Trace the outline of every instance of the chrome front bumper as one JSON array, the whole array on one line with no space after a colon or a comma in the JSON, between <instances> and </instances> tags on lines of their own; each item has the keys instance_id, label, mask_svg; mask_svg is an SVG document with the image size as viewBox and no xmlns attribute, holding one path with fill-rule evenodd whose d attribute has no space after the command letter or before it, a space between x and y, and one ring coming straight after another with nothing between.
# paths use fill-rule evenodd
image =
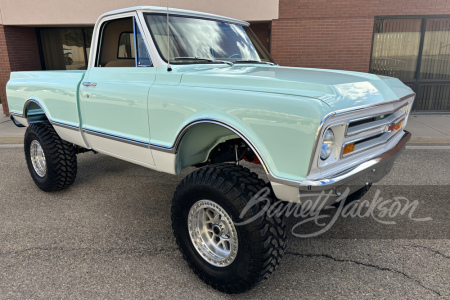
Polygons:
<instances>
[{"instance_id":1,"label":"chrome front bumper","mask_svg":"<svg viewBox=\"0 0 450 300\"><path fill-rule=\"evenodd\" d=\"M411 137L411 133L405 131L401 139L392 149L353 168L330 177L319 180L309 181L303 181L296 184L285 184L277 182L271 182L272 187L277 198L281 200L298 202L297 201L303 199L312 199L317 198L324 191L326 195L332 192L328 202L332 203L338 199L341 194L345 192L348 187L350 190L349 195L369 184L374 183L379 181L389 173L397 157L402 151Z\"/></svg>"}]
</instances>

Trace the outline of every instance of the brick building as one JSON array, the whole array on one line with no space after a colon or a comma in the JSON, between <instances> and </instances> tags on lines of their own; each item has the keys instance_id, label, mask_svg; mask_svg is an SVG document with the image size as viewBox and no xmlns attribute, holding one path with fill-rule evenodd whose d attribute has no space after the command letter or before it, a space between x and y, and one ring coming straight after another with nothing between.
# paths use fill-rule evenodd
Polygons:
<instances>
[{"instance_id":1,"label":"brick building","mask_svg":"<svg viewBox=\"0 0 450 300\"><path fill-rule=\"evenodd\" d=\"M168 6L209 12L249 21L253 30L268 49L279 65L350 70L397 77L414 89L417 94L414 111L439 113L450 112L450 0L333 0L253 0L241 1L171 0ZM96 19L101 13L126 6L147 5L165 6L165 2L154 0L141 1L135 0L124 2L119 0L93 1L44 0L40 1L17 0L0 2L0 95L4 113L8 114L5 86L11 71L30 70L81 69L86 68L93 25Z\"/></svg>"}]
</instances>

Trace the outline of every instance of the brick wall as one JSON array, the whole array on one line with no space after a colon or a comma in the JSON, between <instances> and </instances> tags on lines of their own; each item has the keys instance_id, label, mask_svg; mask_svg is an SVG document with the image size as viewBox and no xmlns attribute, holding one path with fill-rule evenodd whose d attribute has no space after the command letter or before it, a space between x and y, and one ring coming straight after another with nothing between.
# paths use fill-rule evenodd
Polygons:
<instances>
[{"instance_id":1,"label":"brick wall","mask_svg":"<svg viewBox=\"0 0 450 300\"><path fill-rule=\"evenodd\" d=\"M6 96L6 84L9 79L11 71L18 71L41 70L41 67L36 36L34 28L13 26L4 26L0 25L0 94L4 114L8 115L9 113Z\"/></svg>"},{"instance_id":2,"label":"brick wall","mask_svg":"<svg viewBox=\"0 0 450 300\"><path fill-rule=\"evenodd\" d=\"M9 58L6 43L4 28L1 24L0 27L0 94L2 105L3 112L8 115L8 108L6 98L5 86L9 78L10 70Z\"/></svg>"},{"instance_id":3,"label":"brick wall","mask_svg":"<svg viewBox=\"0 0 450 300\"><path fill-rule=\"evenodd\" d=\"M351 70L357 71L368 72L369 68L374 18L376 16L401 15L441 15L450 12L450 0L399 0L395 1L389 0L279 0L279 19L272 21L271 54L280 65Z\"/></svg>"},{"instance_id":4,"label":"brick wall","mask_svg":"<svg viewBox=\"0 0 450 300\"><path fill-rule=\"evenodd\" d=\"M319 68L342 69L367 72L369 67L372 37L373 19L346 19L332 20L328 19L316 20L284 19L273 21L272 34L272 54L279 65Z\"/></svg>"},{"instance_id":5,"label":"brick wall","mask_svg":"<svg viewBox=\"0 0 450 300\"><path fill-rule=\"evenodd\" d=\"M251 23L250 27L255 34L267 50L271 50L269 48L269 33L271 26L271 22L260 22L256 23Z\"/></svg>"}]
</instances>

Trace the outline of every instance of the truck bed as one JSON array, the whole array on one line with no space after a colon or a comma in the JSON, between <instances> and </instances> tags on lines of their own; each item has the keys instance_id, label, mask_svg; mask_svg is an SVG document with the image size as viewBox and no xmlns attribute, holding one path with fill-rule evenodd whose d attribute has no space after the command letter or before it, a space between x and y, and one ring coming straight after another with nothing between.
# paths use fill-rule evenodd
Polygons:
<instances>
[{"instance_id":1,"label":"truck bed","mask_svg":"<svg viewBox=\"0 0 450 300\"><path fill-rule=\"evenodd\" d=\"M84 76L86 71L40 71L12 72L6 89L9 107L11 113L20 115L24 114L24 105L26 101L32 99L40 103L47 114L47 118L53 122L63 122L78 127L80 123L78 101L79 85ZM51 106L51 110L46 108Z\"/></svg>"}]
</instances>

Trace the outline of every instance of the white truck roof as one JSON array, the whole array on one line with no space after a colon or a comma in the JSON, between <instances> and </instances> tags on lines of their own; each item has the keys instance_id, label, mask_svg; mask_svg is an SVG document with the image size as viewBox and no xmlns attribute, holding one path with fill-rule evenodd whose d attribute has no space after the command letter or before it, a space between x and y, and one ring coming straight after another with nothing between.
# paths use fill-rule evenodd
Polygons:
<instances>
[{"instance_id":1,"label":"white truck roof","mask_svg":"<svg viewBox=\"0 0 450 300\"><path fill-rule=\"evenodd\" d=\"M249 23L244 21L239 20L218 15L201 12L174 8L169 8L169 13L172 14L182 15L212 19L221 21L229 23L233 23L245 26L249 26ZM135 11L146 12L167 13L167 7L147 6L137 6L133 7L125 8L108 12L102 15L98 18L101 19L105 17L123 13Z\"/></svg>"}]
</instances>

